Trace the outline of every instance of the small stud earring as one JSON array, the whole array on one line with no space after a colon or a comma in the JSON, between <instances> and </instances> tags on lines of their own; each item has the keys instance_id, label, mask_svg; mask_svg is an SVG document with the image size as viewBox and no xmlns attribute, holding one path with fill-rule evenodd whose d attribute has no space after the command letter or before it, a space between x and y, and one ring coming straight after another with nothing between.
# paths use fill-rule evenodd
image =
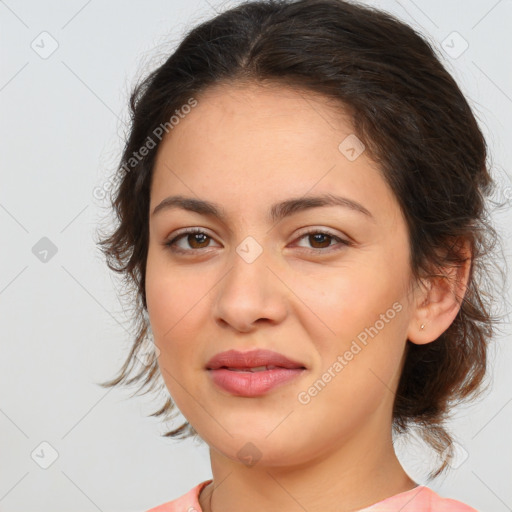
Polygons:
<instances>
[{"instance_id":1,"label":"small stud earring","mask_svg":"<svg viewBox=\"0 0 512 512\"><path fill-rule=\"evenodd\" d=\"M425 326L423 323L420 327L421 330L423 330Z\"/></svg>"}]
</instances>

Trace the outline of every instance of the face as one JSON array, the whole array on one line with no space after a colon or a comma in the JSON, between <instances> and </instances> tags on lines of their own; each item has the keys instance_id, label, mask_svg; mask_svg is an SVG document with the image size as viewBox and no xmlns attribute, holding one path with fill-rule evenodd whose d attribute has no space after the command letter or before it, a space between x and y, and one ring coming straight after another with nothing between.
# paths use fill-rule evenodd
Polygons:
<instances>
[{"instance_id":1,"label":"face","mask_svg":"<svg viewBox=\"0 0 512 512\"><path fill-rule=\"evenodd\" d=\"M390 430L394 391L397 387L412 309L408 235L405 222L396 199L365 150L356 145L349 117L321 97L277 86L225 85L212 88L196 98L199 104L170 131L159 147L150 193L150 231L146 275L147 306L155 342L160 351L159 366L168 390L181 412L210 447L232 460L239 460L239 450L250 449L267 465L301 464L356 439L367 444ZM243 352L255 349L271 349L306 367L289 380L257 396L242 396L215 385L206 363L216 354L232 349ZM152 211L168 197L178 195L215 204L221 216L171 205ZM328 195L344 198L339 204L297 203L294 208L272 208L276 203Z\"/></svg>"}]
</instances>

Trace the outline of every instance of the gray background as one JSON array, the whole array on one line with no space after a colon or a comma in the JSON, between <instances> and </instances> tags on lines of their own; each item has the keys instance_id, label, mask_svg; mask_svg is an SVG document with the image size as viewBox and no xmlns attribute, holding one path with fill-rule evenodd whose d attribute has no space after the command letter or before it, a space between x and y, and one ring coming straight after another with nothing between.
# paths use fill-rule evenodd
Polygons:
<instances>
[{"instance_id":1,"label":"gray background","mask_svg":"<svg viewBox=\"0 0 512 512\"><path fill-rule=\"evenodd\" d=\"M127 118L127 94L138 76L162 62L189 27L238 2L152 0L144 2L113 0L27 1L0 0L0 153L1 157L0 220L2 239L0 285L1 343L0 370L0 511L141 511L178 496L211 476L206 447L192 443L164 440L158 419L145 417L162 403L147 396L130 398L130 390L106 390L94 384L113 376L125 358L129 345L129 310L117 297L115 283L93 241L99 223L105 224L108 203L93 192L106 185L120 155ZM368 1L390 11L422 32L439 48L447 65L472 104L489 143L493 167L502 184L497 197L510 203L512 188L510 179L512 118L512 68L510 58L512 43L512 0ZM511 335L508 325L490 353L494 369L492 389L480 402L459 411L449 426L459 444L459 456L449 474L429 484L440 494L459 499L485 512L512 511L512 442L510 438L512 419ZM408 473L422 484L430 453L412 438L410 445L398 445L400 457ZM508 209L494 216L503 235L510 237L512 215Z\"/></svg>"}]
</instances>

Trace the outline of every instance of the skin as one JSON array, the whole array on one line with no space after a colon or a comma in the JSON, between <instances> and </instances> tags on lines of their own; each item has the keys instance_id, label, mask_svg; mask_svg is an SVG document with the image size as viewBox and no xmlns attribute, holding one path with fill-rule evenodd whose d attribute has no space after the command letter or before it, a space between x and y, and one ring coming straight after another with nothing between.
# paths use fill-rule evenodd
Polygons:
<instances>
[{"instance_id":1,"label":"skin","mask_svg":"<svg viewBox=\"0 0 512 512\"><path fill-rule=\"evenodd\" d=\"M165 384L179 409L210 448L213 481L199 496L203 511L353 511L416 487L394 454L391 431L392 407L408 338L413 343L430 343L449 327L459 308L454 292L463 290L468 268L453 274L455 284L448 280L430 281L423 287L413 281L409 262L410 250L405 220L394 195L366 150L352 162L337 147L353 130L349 116L323 97L275 85L225 84L211 88L196 98L199 104L163 139L158 151L151 187L150 213L165 197L178 194L219 203L226 215L227 221L177 208L151 215L146 280L148 312L155 342L160 351L159 364ZM213 384L204 366L213 355L229 349L246 350L266 347L303 363L307 370L296 379L257 398L233 396ZM371 326L397 302L402 308L361 350L308 404L299 403L297 394L308 390L366 328ZM274 224L266 218L270 205L282 200L331 192L355 200L369 210L373 218L340 205L303 210ZM209 239L183 236L174 246L189 252L180 255L164 245L182 228L200 227ZM255 239L263 252L250 264L235 251L248 235ZM236 455L249 442L257 448L259 460L251 467ZM315 239L302 233L327 231L353 245L345 246L335 238Z\"/></svg>"}]
</instances>

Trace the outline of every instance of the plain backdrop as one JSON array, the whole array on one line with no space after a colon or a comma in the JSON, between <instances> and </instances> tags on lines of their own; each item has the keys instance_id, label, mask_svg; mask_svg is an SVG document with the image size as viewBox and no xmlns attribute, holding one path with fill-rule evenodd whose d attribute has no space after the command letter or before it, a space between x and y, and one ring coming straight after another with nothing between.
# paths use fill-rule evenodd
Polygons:
<instances>
[{"instance_id":1,"label":"plain backdrop","mask_svg":"<svg viewBox=\"0 0 512 512\"><path fill-rule=\"evenodd\" d=\"M207 448L196 443L165 440L160 420L148 417L162 402L147 395L130 398L130 389L105 390L95 383L112 377L125 359L129 346L129 312L119 299L115 283L94 243L96 228L105 217L108 204L95 193L112 175L122 148L128 120L127 96L136 79L163 61L192 26L235 4L210 0L70 1L0 0L0 173L0 220L2 239L0 282L1 343L0 362L0 512L94 512L142 511L177 497L211 476ZM512 102L512 30L512 0L385 0L367 2L397 15L427 36L436 47L472 105L490 146L493 171L502 183L497 195L509 205L512 198L511 164ZM512 511L512 371L511 335L507 324L490 354L493 370L491 390L481 401L458 411L450 425L461 453L448 474L428 484L440 494L461 500L485 512ZM397 444L404 468L422 484L430 452L413 438L408 445ZM511 215L507 207L494 217L506 239L505 253L510 261Z\"/></svg>"}]
</instances>

